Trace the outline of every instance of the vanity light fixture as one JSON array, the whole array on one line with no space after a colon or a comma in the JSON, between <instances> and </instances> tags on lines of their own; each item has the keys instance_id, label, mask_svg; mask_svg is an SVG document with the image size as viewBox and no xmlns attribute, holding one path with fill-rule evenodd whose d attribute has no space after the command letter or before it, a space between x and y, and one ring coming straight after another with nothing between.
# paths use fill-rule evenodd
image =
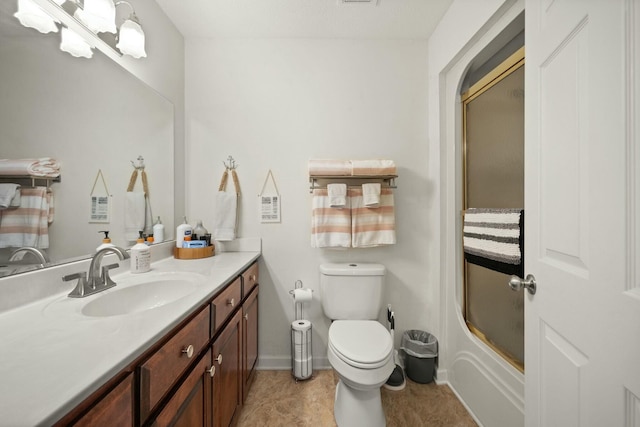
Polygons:
<instances>
[{"instance_id":1,"label":"vanity light fixture","mask_svg":"<svg viewBox=\"0 0 640 427\"><path fill-rule=\"evenodd\" d=\"M145 35L133 7L128 1L120 0L69 0L76 8L72 20L69 13L60 6L67 0L18 0L18 11L13 15L19 20L23 26L34 28L43 33L58 32L58 23L62 23L62 28L60 49L76 57L92 58L93 53L92 49L96 47L108 56L114 59L123 55L128 55L137 59L147 56L145 49ZM127 4L132 11L129 16L118 29L116 25L116 7L122 4ZM115 47L97 36L101 32L115 33L117 42Z\"/></svg>"},{"instance_id":2,"label":"vanity light fixture","mask_svg":"<svg viewBox=\"0 0 640 427\"><path fill-rule=\"evenodd\" d=\"M93 55L93 49L85 39L72 29L63 26L61 32L61 36L60 49L70 54L75 57L91 58Z\"/></svg>"},{"instance_id":3,"label":"vanity light fixture","mask_svg":"<svg viewBox=\"0 0 640 427\"><path fill-rule=\"evenodd\" d=\"M114 5L127 4L131 9L131 14L123 23L120 27L118 35L118 42L115 46L124 54L129 55L137 59L141 57L146 57L145 46L145 36L134 9L130 3L126 1L117 1Z\"/></svg>"},{"instance_id":4,"label":"vanity light fixture","mask_svg":"<svg viewBox=\"0 0 640 427\"><path fill-rule=\"evenodd\" d=\"M52 32L58 32L58 28L56 24L60 22L53 18L32 0L18 0L18 10L14 15L20 22L23 26L35 29L44 34ZM64 0L53 0L56 4L60 5L66 1Z\"/></svg>"},{"instance_id":5,"label":"vanity light fixture","mask_svg":"<svg viewBox=\"0 0 640 427\"><path fill-rule=\"evenodd\" d=\"M77 18L82 22L90 29L96 33L103 32L116 33L115 16L116 18L116 6L112 0L85 0L82 8L78 10Z\"/></svg>"}]
</instances>

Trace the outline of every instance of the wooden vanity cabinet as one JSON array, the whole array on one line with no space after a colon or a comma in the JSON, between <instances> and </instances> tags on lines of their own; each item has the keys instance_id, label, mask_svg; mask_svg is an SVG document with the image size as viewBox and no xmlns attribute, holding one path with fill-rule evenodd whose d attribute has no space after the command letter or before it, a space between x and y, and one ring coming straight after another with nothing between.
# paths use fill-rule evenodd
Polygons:
<instances>
[{"instance_id":1,"label":"wooden vanity cabinet","mask_svg":"<svg viewBox=\"0 0 640 427\"><path fill-rule=\"evenodd\" d=\"M145 421L151 412L205 347L209 341L210 335L209 330L210 310L208 305L172 336L169 340L153 353L138 369L139 375L140 403L139 409L141 424Z\"/></svg>"},{"instance_id":2,"label":"wooden vanity cabinet","mask_svg":"<svg viewBox=\"0 0 640 427\"><path fill-rule=\"evenodd\" d=\"M170 426L183 427L211 427L211 398L212 384L215 378L215 367L212 369L211 358L211 352L209 349L200 359L155 419L152 425L158 427L166 427Z\"/></svg>"},{"instance_id":3,"label":"wooden vanity cabinet","mask_svg":"<svg viewBox=\"0 0 640 427\"><path fill-rule=\"evenodd\" d=\"M258 358L258 296L259 286L255 285L252 289L251 292L243 303L242 307L243 319L242 371L243 391L242 401L245 402L252 382L254 378L254 373Z\"/></svg>"},{"instance_id":4,"label":"wooden vanity cabinet","mask_svg":"<svg viewBox=\"0 0 640 427\"><path fill-rule=\"evenodd\" d=\"M81 427L105 426L124 427L134 425L133 406L133 374L129 373L119 384L96 402L87 413L82 416L75 422L71 422L67 423L63 421L55 425L71 425Z\"/></svg>"},{"instance_id":5,"label":"wooden vanity cabinet","mask_svg":"<svg viewBox=\"0 0 640 427\"><path fill-rule=\"evenodd\" d=\"M216 376L213 386L213 427L226 427L230 426L239 412L242 404L242 311L238 310L214 341L212 347L212 364L216 369Z\"/></svg>"},{"instance_id":6,"label":"wooden vanity cabinet","mask_svg":"<svg viewBox=\"0 0 640 427\"><path fill-rule=\"evenodd\" d=\"M226 286L208 303L195 312L128 367L59 421L56 425L100 426L104 425L120 427L143 426L228 427L235 424L253 378L258 355L258 265L257 261Z\"/></svg>"}]
</instances>

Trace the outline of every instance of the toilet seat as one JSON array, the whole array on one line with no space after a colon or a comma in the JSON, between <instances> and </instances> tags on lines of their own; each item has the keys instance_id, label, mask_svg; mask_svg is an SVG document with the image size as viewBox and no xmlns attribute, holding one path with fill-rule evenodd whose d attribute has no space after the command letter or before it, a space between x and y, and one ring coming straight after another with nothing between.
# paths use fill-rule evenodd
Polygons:
<instances>
[{"instance_id":1,"label":"toilet seat","mask_svg":"<svg viewBox=\"0 0 640 427\"><path fill-rule=\"evenodd\" d=\"M392 354L393 346L391 339L390 334L379 322L371 320L339 320L333 322L329 330L329 346L333 351L336 356L346 363L351 366L363 369L374 369L379 368L387 364Z\"/></svg>"}]
</instances>

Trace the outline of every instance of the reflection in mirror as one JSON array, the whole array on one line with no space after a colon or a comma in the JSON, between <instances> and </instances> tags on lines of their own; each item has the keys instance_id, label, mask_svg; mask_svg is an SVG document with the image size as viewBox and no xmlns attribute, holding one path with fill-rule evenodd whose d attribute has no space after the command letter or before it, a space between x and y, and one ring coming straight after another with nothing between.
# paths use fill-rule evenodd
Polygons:
<instances>
[{"instance_id":1,"label":"reflection in mirror","mask_svg":"<svg viewBox=\"0 0 640 427\"><path fill-rule=\"evenodd\" d=\"M0 158L14 159L52 157L60 163L61 181L50 184L54 197L54 217L48 229L49 245L44 251L53 264L89 257L103 240L100 230L109 230L109 236L115 245L128 247L133 243L125 238L125 201L130 178L134 169L131 162L142 156L148 181L150 206L154 217L160 216L164 224L173 224L174 189L173 184L173 107L171 103L102 54L96 53L92 59L74 58L59 50L59 37L42 35L35 30L23 27L13 16L18 2L8 1L0 4ZM90 223L92 190L94 197L109 193L109 223ZM14 248L1 248L0 253L0 276L26 270L7 263ZM26 256L19 263L36 265L36 260ZM100 171L107 188L99 182L93 187ZM142 183L139 177L133 191L142 191ZM169 227L164 239L173 238Z\"/></svg>"}]
</instances>

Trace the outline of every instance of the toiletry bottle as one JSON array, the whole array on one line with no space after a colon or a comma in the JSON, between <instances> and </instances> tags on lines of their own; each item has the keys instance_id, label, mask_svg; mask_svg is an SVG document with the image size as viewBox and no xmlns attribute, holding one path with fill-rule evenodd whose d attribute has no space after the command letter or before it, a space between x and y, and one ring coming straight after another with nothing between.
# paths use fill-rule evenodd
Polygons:
<instances>
[{"instance_id":1,"label":"toiletry bottle","mask_svg":"<svg viewBox=\"0 0 640 427\"><path fill-rule=\"evenodd\" d=\"M99 233L104 233L104 237L102 240L102 244L101 244L96 248L96 252L106 247L114 247L115 245L111 243L111 239L108 236L109 231L99 231Z\"/></svg>"},{"instance_id":2,"label":"toiletry bottle","mask_svg":"<svg viewBox=\"0 0 640 427\"><path fill-rule=\"evenodd\" d=\"M161 221L159 215L157 219L157 220L153 227L153 230L154 242L159 243L164 241L164 226Z\"/></svg>"},{"instance_id":3,"label":"toiletry bottle","mask_svg":"<svg viewBox=\"0 0 640 427\"><path fill-rule=\"evenodd\" d=\"M198 220L197 223L196 227L194 227L193 232L192 240L204 240L205 235L209 232L207 230L202 224L202 220Z\"/></svg>"},{"instance_id":4,"label":"toiletry bottle","mask_svg":"<svg viewBox=\"0 0 640 427\"><path fill-rule=\"evenodd\" d=\"M137 243L130 250L130 263L131 273L142 273L150 271L151 256L151 252L149 246L144 243L143 232L144 231L140 231L140 236L137 240Z\"/></svg>"},{"instance_id":5,"label":"toiletry bottle","mask_svg":"<svg viewBox=\"0 0 640 427\"><path fill-rule=\"evenodd\" d=\"M186 236L191 236L192 232L192 226L187 223L186 215L183 218L183 224L178 225L176 232L176 248L182 248L185 235Z\"/></svg>"}]
</instances>

